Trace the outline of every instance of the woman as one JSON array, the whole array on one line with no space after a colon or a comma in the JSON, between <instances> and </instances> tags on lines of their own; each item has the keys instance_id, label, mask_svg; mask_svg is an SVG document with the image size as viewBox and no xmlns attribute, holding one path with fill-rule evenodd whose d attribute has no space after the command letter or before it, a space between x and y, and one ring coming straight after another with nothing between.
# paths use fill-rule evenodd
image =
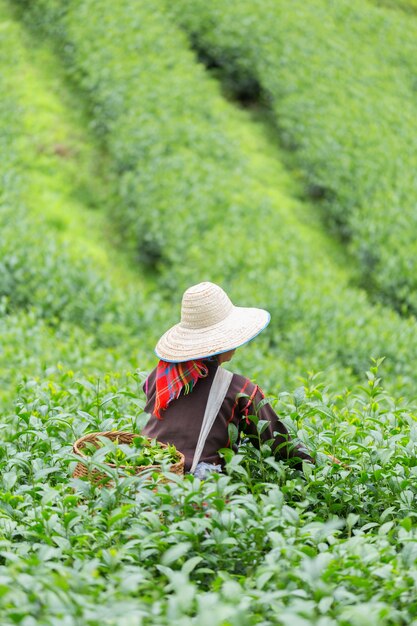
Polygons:
<instances>
[{"instance_id":1,"label":"woman","mask_svg":"<svg viewBox=\"0 0 417 626\"><path fill-rule=\"evenodd\" d=\"M193 470L196 475L203 478L211 471L221 471L223 461L218 454L218 450L229 446L228 425L233 423L240 432L256 436L256 426L248 417L256 413L260 419L267 421L268 425L261 437L262 441L273 440L273 448L278 459L294 459L293 463L300 468L302 460L313 462L312 458L300 444L294 445L285 426L279 419L269 404L264 404L257 412L257 406L264 396L259 387L243 376L236 374L230 374L218 403L207 438L201 442L202 423L205 419L207 405L212 405L213 395L221 364L231 359L236 349L251 340L268 326L270 314L263 309L235 307L220 286L204 281L188 289L183 295L181 313L181 322L168 330L158 341L155 351L160 360L157 366L148 377L144 385L147 401L145 409L151 416L143 431L145 435L173 445L185 455L185 471ZM201 448L196 469L196 449L198 440Z\"/></svg>"}]
</instances>

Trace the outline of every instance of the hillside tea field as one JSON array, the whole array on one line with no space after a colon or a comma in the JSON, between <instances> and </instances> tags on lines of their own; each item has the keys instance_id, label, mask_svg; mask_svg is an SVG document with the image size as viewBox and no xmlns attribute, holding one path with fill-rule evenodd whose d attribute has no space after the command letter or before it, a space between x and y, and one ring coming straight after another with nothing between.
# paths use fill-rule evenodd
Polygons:
<instances>
[{"instance_id":1,"label":"hillside tea field","mask_svg":"<svg viewBox=\"0 0 417 626\"><path fill-rule=\"evenodd\" d=\"M417 626L417 397L415 109L416 7L415 0L311 1L264 0L167 2L122 0L0 0L0 626ZM72 477L79 458L72 451L73 443L87 433L121 430L139 434L147 419L142 383L156 363L152 348L163 331L178 320L182 290L203 279L220 283L237 305L265 307L272 313L271 325L259 338L238 351L230 367L258 381L294 438L303 442L316 461L297 470L273 457L267 443L259 451L244 439L237 454L225 449L226 471L205 481L163 473L138 475L105 465L101 451L84 460L88 468L108 475L107 487ZM254 415L258 433L266 426Z\"/></svg>"},{"instance_id":2,"label":"hillside tea field","mask_svg":"<svg viewBox=\"0 0 417 626\"><path fill-rule=\"evenodd\" d=\"M294 153L297 165L302 171L308 195L318 201L325 220L348 246L360 268L359 282L376 298L392 305L399 310L416 312L415 295L416 291L415 242L417 189L415 175L415 125L416 113L414 56L417 24L400 12L381 11L361 0L335 3L325 0L301 1L245 1L183 2L167 3L185 26L199 51L224 71L233 89L242 89L241 81L249 79L263 91L268 101L283 144Z\"/></svg>"},{"instance_id":3,"label":"hillside tea field","mask_svg":"<svg viewBox=\"0 0 417 626\"><path fill-rule=\"evenodd\" d=\"M394 387L414 388L417 349L414 319L405 321L387 307L372 306L363 292L353 286L359 269L326 234L314 215L314 208L298 199L301 190L283 167L280 153L261 129L222 97L219 86L207 75L190 50L184 35L161 10L159 1L138 4L123 0L115 7L97 0L70 1L64 10L52 2L37 0L28 4L21 0L23 17L30 27L49 36L88 108L101 141L105 144L114 185L108 208L110 220L121 230L124 245L147 273L157 274L159 290L166 290L168 299L207 275L209 265L211 280L218 281L244 303L251 293L255 304L271 311L272 321L265 347L260 351L254 345L249 360L268 385L280 380L291 382L300 372L324 370L342 386L367 369L370 357L388 356L387 367L395 379ZM268 351L271 358L265 368L264 351ZM245 368L247 357L237 364Z\"/></svg>"}]
</instances>

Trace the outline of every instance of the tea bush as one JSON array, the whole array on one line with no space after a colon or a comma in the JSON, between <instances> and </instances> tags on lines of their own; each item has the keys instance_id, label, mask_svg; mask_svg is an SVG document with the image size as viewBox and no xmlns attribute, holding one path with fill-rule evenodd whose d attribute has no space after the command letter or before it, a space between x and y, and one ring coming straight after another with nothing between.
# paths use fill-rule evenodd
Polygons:
<instances>
[{"instance_id":1,"label":"tea bush","mask_svg":"<svg viewBox=\"0 0 417 626\"><path fill-rule=\"evenodd\" d=\"M407 13L412 14L417 14L417 4L416 0L369 0L374 4L378 6L385 7L393 9L399 9Z\"/></svg>"},{"instance_id":2,"label":"tea bush","mask_svg":"<svg viewBox=\"0 0 417 626\"><path fill-rule=\"evenodd\" d=\"M378 9L358 0L333 3L321 0L306 3L283 0L266 2L240 1L197 2L166 3L184 25L198 50L229 77L229 85L236 77L235 92L241 89L240 78L252 77L253 83L259 86L273 112L281 141L293 154L295 165L302 169L308 194L318 200L327 221L349 245L360 272L360 282L373 296L406 313L417 311L417 294L415 244L417 187L414 173L417 167L414 122L417 114L414 63L417 22L397 12Z\"/></svg>"},{"instance_id":3,"label":"tea bush","mask_svg":"<svg viewBox=\"0 0 417 626\"><path fill-rule=\"evenodd\" d=\"M49 323L60 320L69 321L94 330L101 321L114 319L117 315L117 301L110 285L90 267L88 258L81 258L67 250L62 250L62 242L54 240L39 217L29 214L24 202L24 195L29 184L26 178L28 170L24 167L28 145L33 139L24 125L26 112L22 107L23 103L14 96L13 89L16 79L11 72L20 75L24 67L22 48L17 32L12 23L3 22L1 54L0 90L3 94L0 114L2 136L1 140L2 152L5 156L1 163L2 195L2 208L0 216L0 225L2 236L0 242L0 293L9 310L34 307L40 317L47 318Z\"/></svg>"},{"instance_id":4,"label":"tea bush","mask_svg":"<svg viewBox=\"0 0 417 626\"><path fill-rule=\"evenodd\" d=\"M416 591L416 515L414 511L417 440L415 407L400 404L381 389L377 367L372 367L366 383L344 396L329 393L313 382L294 394L281 394L275 406L280 416L314 451L318 464L304 467L304 474L272 459L266 446L260 453L264 471L259 475L260 460L241 450L228 464L227 473L202 482L190 476L165 483L108 472L116 483L113 489L100 488L83 480L70 478L77 459L71 452L71 443L87 430L106 430L110 427L138 432L146 419L140 394L142 375L79 377L64 369L45 376L41 382L29 379L18 387L15 408L4 422L0 463L1 591L0 604L3 623L90 625L206 624L211 626L297 623L327 625L364 624L363 616L372 613L375 625L413 624L417 618ZM346 466L333 466L323 461L324 453L337 452Z\"/></svg>"},{"instance_id":5,"label":"tea bush","mask_svg":"<svg viewBox=\"0 0 417 626\"><path fill-rule=\"evenodd\" d=\"M155 317L150 294L144 311L145 294L149 291L148 280L121 267L118 272L109 266L109 259L102 253L107 242L94 243L94 236L72 229L71 214L77 215L82 207L85 213L92 210L85 187L88 180L92 195L98 185L92 174L91 155L80 137L83 131L79 120L72 119L67 100L61 103L55 94L66 86L49 77L44 66L41 70L33 66L34 58L46 66L51 63L46 51L36 46L29 52L24 30L11 18L8 10L1 6L1 17L0 88L3 95L0 105L0 144L3 157L0 165L1 195L0 225L2 236L0 240L0 296L4 313L29 310L52 326L69 323L77 325L93 334L98 344L112 346L136 336L147 318ZM103 225L96 208L97 235ZM115 249L112 261L121 262ZM121 283L125 276L131 283ZM82 174L76 173L80 168L85 169ZM91 226L86 218L84 226Z\"/></svg>"},{"instance_id":6,"label":"tea bush","mask_svg":"<svg viewBox=\"0 0 417 626\"><path fill-rule=\"evenodd\" d=\"M0 7L0 85L2 96L0 100L0 142L2 157L0 165L0 405L2 411L13 400L15 383L27 376L40 376L59 367L97 372L135 366L140 354L141 362L151 365L153 337L141 331L149 328L149 319L159 320L158 308L146 294L149 289L146 281L122 264L115 247L110 260L122 267L110 267L102 250L105 244L101 242L94 244L94 232L91 228L86 236L82 229L89 223L86 218L78 231L73 220L92 210L85 185L87 178L92 192L95 186L91 164L91 150L85 147L86 131L73 116L67 100L59 101L56 95L64 93L65 85L56 74L47 76L54 58L38 45L29 46L23 30L3 3ZM101 222L96 208L97 235ZM58 154L58 147L69 150Z\"/></svg>"},{"instance_id":7,"label":"tea bush","mask_svg":"<svg viewBox=\"0 0 417 626\"><path fill-rule=\"evenodd\" d=\"M397 316L379 307L370 307L363 293L348 287L352 276L339 266L347 262L313 222L308 209L294 199L297 189L283 170L258 127L251 126L248 117L224 101L217 86L195 62L184 36L162 15L160 3L141 6L126 0L111 7L93 0L84 0L60 6L58 18L55 3L42 0L25 5L24 19L36 29L43 28L53 36L72 77L88 102L91 121L107 148L119 185L119 197L111 206L113 219L118 222L128 247L137 251L143 263L158 270L158 289L177 301L183 288L206 278L221 282L238 304L250 301L272 311L272 325L263 343L247 349L236 363L243 369L249 360L265 385L292 380L296 372L331 368L340 382L346 383L365 369L370 355L387 355L389 364L405 385L413 385L415 366L415 321L401 322ZM265 364L265 351L270 350L271 356ZM169 319L175 323L177 314Z\"/></svg>"}]
</instances>

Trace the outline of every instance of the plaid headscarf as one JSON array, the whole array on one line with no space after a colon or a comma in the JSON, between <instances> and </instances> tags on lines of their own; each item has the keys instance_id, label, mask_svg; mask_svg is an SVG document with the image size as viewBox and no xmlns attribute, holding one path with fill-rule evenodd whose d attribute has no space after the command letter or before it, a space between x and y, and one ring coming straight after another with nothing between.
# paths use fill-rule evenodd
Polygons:
<instances>
[{"instance_id":1,"label":"plaid headscarf","mask_svg":"<svg viewBox=\"0 0 417 626\"><path fill-rule=\"evenodd\" d=\"M167 407L172 400L178 398L183 389L185 394L190 393L199 378L205 378L208 374L208 368L202 360L194 360L178 363L171 363L160 360L157 366L156 375L156 396L155 405L153 413L158 419L162 419L161 411L167 408Z\"/></svg>"}]
</instances>

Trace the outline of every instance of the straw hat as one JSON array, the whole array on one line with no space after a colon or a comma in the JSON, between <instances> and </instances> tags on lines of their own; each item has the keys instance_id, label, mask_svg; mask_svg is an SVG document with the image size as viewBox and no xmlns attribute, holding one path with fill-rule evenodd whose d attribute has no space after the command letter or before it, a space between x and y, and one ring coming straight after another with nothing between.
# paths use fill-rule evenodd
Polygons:
<instances>
[{"instance_id":1,"label":"straw hat","mask_svg":"<svg viewBox=\"0 0 417 626\"><path fill-rule=\"evenodd\" d=\"M155 353L161 359L168 362L180 362L212 356L232 350L248 342L261 332L268 324L270 320L270 315L266 310L255 308L235 307L222 288L210 282L202 282L186 290L183 296L181 311L181 322L173 326L161 337L156 346Z\"/></svg>"}]
</instances>

